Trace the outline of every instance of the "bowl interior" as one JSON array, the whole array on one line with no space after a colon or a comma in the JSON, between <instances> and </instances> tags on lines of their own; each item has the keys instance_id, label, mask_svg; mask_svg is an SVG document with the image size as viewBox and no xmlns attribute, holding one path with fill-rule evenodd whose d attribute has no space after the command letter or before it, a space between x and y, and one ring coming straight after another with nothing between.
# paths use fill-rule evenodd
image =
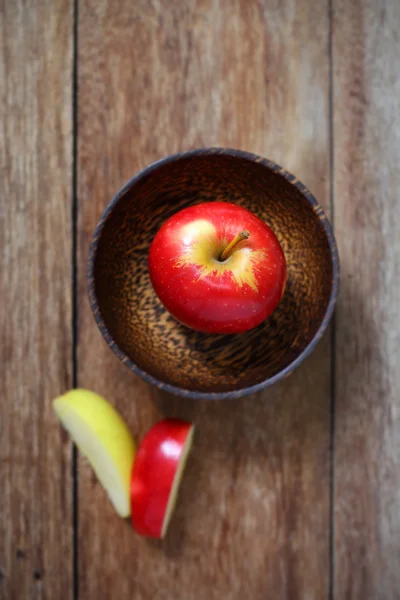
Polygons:
<instances>
[{"instance_id":1,"label":"bowl interior","mask_svg":"<svg viewBox=\"0 0 400 600\"><path fill-rule=\"evenodd\" d=\"M172 161L162 162L124 188L107 211L99 228L93 267L93 288L98 311L109 334L121 352L141 369L161 382L185 389L205 393L238 390L261 383L280 372L297 358L313 339L324 317L331 296L333 281L333 266L330 246L320 209L312 204L298 188L264 163L229 154L210 153L183 156ZM270 225L282 245L288 265L288 281L283 299L273 314L257 328L241 335L213 335L197 333L181 325L166 312L153 291L148 274L147 259L149 245L164 220L182 208L206 201L228 201L244 206Z\"/></svg>"}]
</instances>

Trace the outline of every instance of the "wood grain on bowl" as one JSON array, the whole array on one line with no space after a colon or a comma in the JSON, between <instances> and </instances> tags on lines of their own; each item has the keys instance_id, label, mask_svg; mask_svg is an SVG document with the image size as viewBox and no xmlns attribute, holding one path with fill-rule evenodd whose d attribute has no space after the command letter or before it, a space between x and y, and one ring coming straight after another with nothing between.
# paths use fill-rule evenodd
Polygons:
<instances>
[{"instance_id":1,"label":"wood grain on bowl","mask_svg":"<svg viewBox=\"0 0 400 600\"><path fill-rule=\"evenodd\" d=\"M338 281L338 263L333 236L322 210L308 191L291 175L270 161L237 150L205 149L167 158L146 169L128 182L109 204L96 229L89 259L89 292L96 319L102 332L110 346L127 365L146 378L150 378L160 387L174 386L176 392L188 395L230 393L240 395L250 388L285 375L285 369L296 363L322 333L321 328L327 313L331 313L336 297ZM268 224L277 236L286 257L288 278L284 295L277 309L259 326L245 333L233 335L212 335L196 332L180 324L162 306L152 287L148 270L148 253L150 245L159 228L172 214L191 205L214 201L224 201L243 206Z\"/></svg>"}]
</instances>

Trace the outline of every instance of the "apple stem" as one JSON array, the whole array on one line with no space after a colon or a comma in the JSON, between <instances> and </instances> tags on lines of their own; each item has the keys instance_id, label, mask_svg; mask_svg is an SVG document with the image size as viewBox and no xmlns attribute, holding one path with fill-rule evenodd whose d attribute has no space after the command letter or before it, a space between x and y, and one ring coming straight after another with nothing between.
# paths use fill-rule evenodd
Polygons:
<instances>
[{"instance_id":1,"label":"apple stem","mask_svg":"<svg viewBox=\"0 0 400 600\"><path fill-rule=\"evenodd\" d=\"M225 260L230 256L231 252L238 243L245 239L248 239L250 236L250 232L246 230L245 230L236 235L236 236L227 246L222 253L220 257L220 261L224 261Z\"/></svg>"}]
</instances>

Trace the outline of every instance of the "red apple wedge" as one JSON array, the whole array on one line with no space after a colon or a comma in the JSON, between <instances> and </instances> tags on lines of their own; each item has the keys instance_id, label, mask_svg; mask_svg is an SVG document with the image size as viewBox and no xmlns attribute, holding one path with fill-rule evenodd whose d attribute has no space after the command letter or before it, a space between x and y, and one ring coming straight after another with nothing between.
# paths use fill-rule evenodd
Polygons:
<instances>
[{"instance_id":1,"label":"red apple wedge","mask_svg":"<svg viewBox=\"0 0 400 600\"><path fill-rule=\"evenodd\" d=\"M180 482L191 446L194 428L193 424L177 419L166 419L153 426L146 435L138 449L132 471L131 486L131 516L134 529L141 535L154 538L161 538L165 536L176 501Z\"/></svg>"}]
</instances>

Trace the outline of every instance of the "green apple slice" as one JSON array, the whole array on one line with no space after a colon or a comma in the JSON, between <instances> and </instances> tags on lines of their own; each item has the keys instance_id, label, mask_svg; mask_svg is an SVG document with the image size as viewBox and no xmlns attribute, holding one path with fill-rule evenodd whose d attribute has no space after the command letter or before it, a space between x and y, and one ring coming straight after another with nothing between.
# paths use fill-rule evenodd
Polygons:
<instances>
[{"instance_id":1,"label":"green apple slice","mask_svg":"<svg viewBox=\"0 0 400 600\"><path fill-rule=\"evenodd\" d=\"M117 513L124 518L130 516L130 483L131 473L136 451L135 441L129 429L119 414L109 402L94 392L83 389L74 389L55 399L53 405L56 414L83 455L87 458L100 482L106 491Z\"/></svg>"}]
</instances>

